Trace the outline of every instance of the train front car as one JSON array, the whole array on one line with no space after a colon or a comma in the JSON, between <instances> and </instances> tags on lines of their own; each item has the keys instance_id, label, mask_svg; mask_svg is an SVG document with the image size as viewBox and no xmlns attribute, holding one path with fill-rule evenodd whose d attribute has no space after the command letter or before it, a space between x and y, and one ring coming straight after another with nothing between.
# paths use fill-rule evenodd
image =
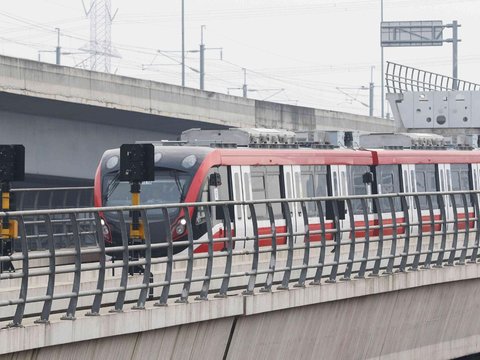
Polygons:
<instances>
[{"instance_id":1,"label":"train front car","mask_svg":"<svg viewBox=\"0 0 480 360\"><path fill-rule=\"evenodd\" d=\"M198 200L203 176L198 173L204 159L213 149L209 148L178 146L159 146L155 145L155 180L150 182L143 182L141 186L140 205L151 205L193 202ZM95 178L94 189L94 202L96 207L123 206L131 205L130 183L119 181L120 149L112 149L105 152L98 166ZM167 232L171 232L174 241L186 240L188 236L183 211L178 207L168 208L168 222L163 213L162 209L147 210L150 235L152 244L166 242ZM120 212L104 212L102 216L103 232L106 246L122 246L122 241ZM166 247L152 249L152 257L166 256ZM129 213L125 211L123 215L126 224L130 223ZM182 251L184 247L175 246L174 253ZM200 231L195 226L194 233ZM120 253L112 256L121 257ZM191 217L195 216L192 210ZM202 234L193 234L197 236Z\"/></svg>"}]
</instances>

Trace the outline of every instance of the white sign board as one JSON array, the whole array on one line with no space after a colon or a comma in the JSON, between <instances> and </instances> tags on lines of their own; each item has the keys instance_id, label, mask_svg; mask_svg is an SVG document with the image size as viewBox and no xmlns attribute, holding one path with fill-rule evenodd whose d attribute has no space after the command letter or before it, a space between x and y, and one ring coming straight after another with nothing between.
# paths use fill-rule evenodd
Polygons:
<instances>
[{"instance_id":1,"label":"white sign board","mask_svg":"<svg viewBox=\"0 0 480 360\"><path fill-rule=\"evenodd\" d=\"M382 22L381 27L381 46L384 47L419 46L441 46L443 43L443 31L444 27L441 20L437 21L404 21Z\"/></svg>"}]
</instances>

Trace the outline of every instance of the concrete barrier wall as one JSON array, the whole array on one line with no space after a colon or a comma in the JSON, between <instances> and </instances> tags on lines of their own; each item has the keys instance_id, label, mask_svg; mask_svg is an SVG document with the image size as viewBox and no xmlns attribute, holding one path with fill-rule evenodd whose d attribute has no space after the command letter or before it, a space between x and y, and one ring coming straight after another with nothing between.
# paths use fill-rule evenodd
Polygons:
<instances>
[{"instance_id":1,"label":"concrete barrier wall","mask_svg":"<svg viewBox=\"0 0 480 360\"><path fill-rule=\"evenodd\" d=\"M219 124L226 122L237 121L254 126L254 108L252 100L162 83L122 76L62 66L58 66L29 60L4 56L0 56L0 90L10 93L66 102L110 108L143 113L201 121Z\"/></svg>"},{"instance_id":2,"label":"concrete barrier wall","mask_svg":"<svg viewBox=\"0 0 480 360\"><path fill-rule=\"evenodd\" d=\"M480 279L448 283L382 294L289 309L239 318L236 324L228 354L227 359L362 359L381 358L404 359L448 359L480 351L480 323L478 319L478 309L480 309Z\"/></svg>"},{"instance_id":3,"label":"concrete barrier wall","mask_svg":"<svg viewBox=\"0 0 480 360\"><path fill-rule=\"evenodd\" d=\"M225 352L234 320L234 317L190 324L145 332L80 342L76 343L50 347L0 356L0 360L73 360L96 359L105 360L109 359L116 360L142 360L185 359L222 359Z\"/></svg>"},{"instance_id":4,"label":"concrete barrier wall","mask_svg":"<svg viewBox=\"0 0 480 360\"><path fill-rule=\"evenodd\" d=\"M2 355L0 360L32 359L83 359L87 358L120 359L277 359L447 359L480 352L480 323L477 318L480 307L480 279L478 275L479 264L471 265L419 271L388 276L303 288L244 297L242 313L242 303L235 300L238 296L184 305L180 304L154 309L127 311L123 314L112 314L86 318L60 324L26 326L31 343L36 341L40 331L44 331L44 342L52 341L54 326L60 326L65 337L70 327L74 329L72 336L80 338L82 333L91 339ZM4 344L23 341L19 334L23 329L8 329L1 336ZM108 327L92 328L96 322L123 330L123 335L100 338L102 333L108 333ZM153 325L159 320L167 326L159 329L128 333L127 327L139 329ZM318 294L327 292L332 296L326 302ZM223 300L231 303L219 313ZM209 315L218 319L204 321Z\"/></svg>"},{"instance_id":5,"label":"concrete barrier wall","mask_svg":"<svg viewBox=\"0 0 480 360\"><path fill-rule=\"evenodd\" d=\"M257 127L274 128L282 128L292 130L337 130L341 129L346 130L357 130L373 132L394 132L394 125L393 121L372 117L320 109L289 105L263 101L255 101L255 123Z\"/></svg>"}]
</instances>

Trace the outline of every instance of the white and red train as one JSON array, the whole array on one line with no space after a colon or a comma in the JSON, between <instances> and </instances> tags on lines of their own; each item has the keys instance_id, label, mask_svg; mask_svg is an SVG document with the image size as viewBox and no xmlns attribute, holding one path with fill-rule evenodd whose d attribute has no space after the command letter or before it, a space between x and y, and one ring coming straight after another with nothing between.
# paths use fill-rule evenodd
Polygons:
<instances>
[{"instance_id":1,"label":"white and red train","mask_svg":"<svg viewBox=\"0 0 480 360\"><path fill-rule=\"evenodd\" d=\"M225 148L198 146L155 146L155 181L142 184L141 204L156 204L227 200L242 201L272 199L295 199L309 197L401 193L407 193L466 190L480 190L480 151L448 149L439 150L419 149L351 149L281 148ZM129 205L131 200L129 183L118 182L119 162L119 148L105 152L99 164L95 178L95 206ZM180 209L170 209L168 223L160 210L148 211L152 244L166 241L166 231L172 231L174 241L187 239L184 215ZM420 196L418 205L411 196L402 203L398 197L393 200L396 223L404 223L407 213L411 224L418 222L420 213L424 222L421 231L430 232L430 208L426 196ZM462 197L458 194L455 209L450 196L444 196L440 202L437 196L430 196L434 217L439 223L434 225L435 231L440 231L442 214L449 221L455 212L458 218L474 217L474 207L469 196L465 206ZM253 227L249 206L237 205L230 208L231 228L235 237L253 236ZM365 217L360 201L353 200L351 209L345 208L345 216L341 215L340 227L349 229L353 218L356 226L365 226ZM116 214L104 213L104 234L108 244L121 245L119 222ZM379 210L382 214L383 224L392 223L392 214L389 199L380 199L380 209L370 203L368 207L368 220L370 225L377 224ZM206 238L205 214L197 209L191 208L191 215L194 239ZM255 209L259 234L271 234L271 226L266 204L256 204ZM300 202L292 202L289 209L294 233L301 233L305 230L303 210ZM213 234L215 238L224 237L226 225L223 213L212 207ZM277 233L286 233L286 209L277 203L272 205ZM320 230L318 210L314 202L305 203L310 230ZM324 210L326 229L335 228L334 221L328 217L326 206ZM251 247L253 242L235 242L235 248ZM207 252L207 244L196 246L195 252ZM259 246L269 246L272 240L267 238L259 241ZM214 244L214 251L224 249L224 244L220 242ZM286 243L286 237L277 237L278 245ZM154 256L162 256L166 250L152 252ZM320 235L311 236L311 241L320 241ZM404 226L398 226L397 233L405 232ZM350 236L347 230L341 237ZM405 203L410 210L405 212ZM176 248L175 253L183 249ZM467 222L460 223L459 228Z\"/></svg>"}]
</instances>

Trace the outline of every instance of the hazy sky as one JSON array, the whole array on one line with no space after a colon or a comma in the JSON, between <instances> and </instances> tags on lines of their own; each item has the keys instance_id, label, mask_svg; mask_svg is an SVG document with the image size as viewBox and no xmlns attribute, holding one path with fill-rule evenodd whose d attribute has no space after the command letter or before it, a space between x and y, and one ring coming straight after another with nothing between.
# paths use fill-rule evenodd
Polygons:
<instances>
[{"instance_id":1,"label":"hazy sky","mask_svg":"<svg viewBox=\"0 0 480 360\"><path fill-rule=\"evenodd\" d=\"M375 88L375 115L380 115L380 0L185 0L186 50L198 50L201 25L207 25L204 34L206 47L223 48L223 60L218 50L207 51L205 88L209 90L240 95L243 78L242 68L247 68L247 81L250 91L248 97L368 115L368 108L360 103L368 103L368 91L360 88L368 86L373 65ZM112 25L112 42L121 57L112 61L114 71L119 74L177 84L181 83L180 53L181 45L181 0L112 0L112 8L119 9ZM81 0L17 0L0 2L0 52L7 55L37 59L40 50L53 50L57 40L55 27L61 28L61 43L63 50L76 54L62 56L62 64L81 67L88 54L79 54L78 49L85 47L89 39L89 22L84 13ZM478 36L480 32L480 0L384 0L384 21L417 20L443 20L444 24L456 20L463 26L459 30L459 78L480 83L480 50ZM402 48L385 48L385 60L412 66L448 75L452 73L452 45L447 43L442 47ZM199 65L198 52L187 54L187 86L199 88ZM55 62L54 53L42 52L41 61ZM445 29L444 38L451 37L451 30ZM88 7L91 0L84 0Z\"/></svg>"}]
</instances>

